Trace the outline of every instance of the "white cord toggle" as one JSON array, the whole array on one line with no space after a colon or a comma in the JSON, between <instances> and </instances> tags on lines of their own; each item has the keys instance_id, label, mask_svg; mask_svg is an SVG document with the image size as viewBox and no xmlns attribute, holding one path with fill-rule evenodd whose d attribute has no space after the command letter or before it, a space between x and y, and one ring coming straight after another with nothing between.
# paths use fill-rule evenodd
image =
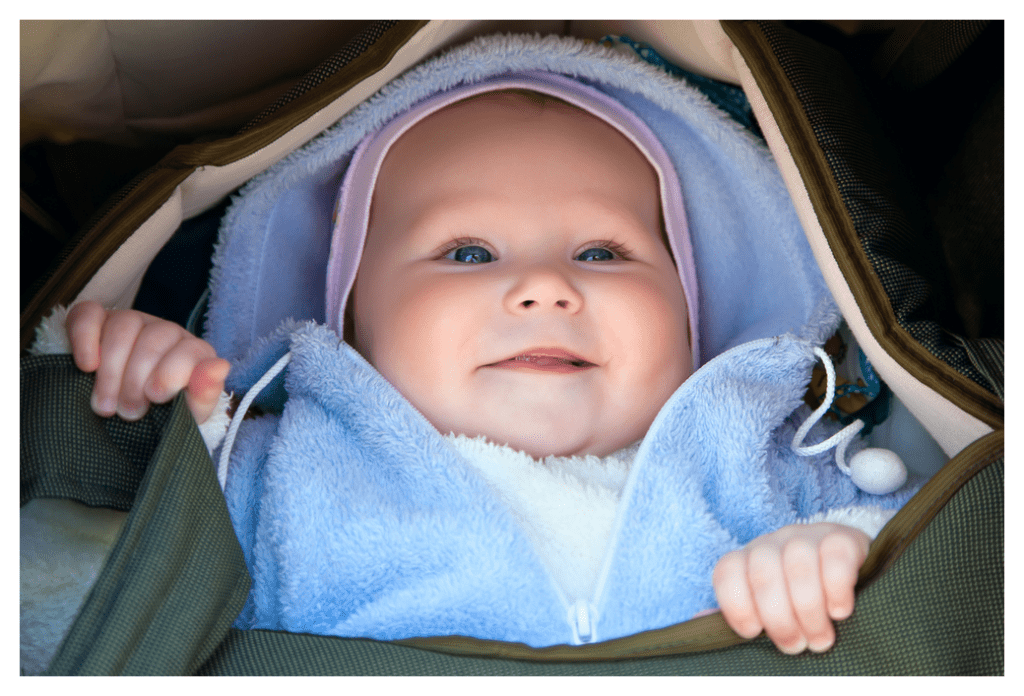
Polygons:
<instances>
[{"instance_id":1,"label":"white cord toggle","mask_svg":"<svg viewBox=\"0 0 1024 696\"><path fill-rule=\"evenodd\" d=\"M848 445L866 425L858 419L828 439L815 445L803 446L802 442L810 430L830 408L835 396L835 372L831 359L823 349L815 346L814 351L823 362L827 376L827 390L823 402L805 421L795 433L791 447L799 456L812 456L836 447L835 457L837 466L845 475L850 476L853 483L866 492L881 495L893 492L903 485L907 476L906 469L901 459L893 451L877 448L866 448L853 457L848 466L845 460L845 453Z\"/></svg>"},{"instance_id":2,"label":"white cord toggle","mask_svg":"<svg viewBox=\"0 0 1024 696\"><path fill-rule=\"evenodd\" d=\"M234 440L245 414L253 401L266 386L287 366L291 358L291 352L287 352L250 388L243 398L232 418L229 428L222 447L217 470L218 480L222 489L225 490L230 455Z\"/></svg>"}]
</instances>

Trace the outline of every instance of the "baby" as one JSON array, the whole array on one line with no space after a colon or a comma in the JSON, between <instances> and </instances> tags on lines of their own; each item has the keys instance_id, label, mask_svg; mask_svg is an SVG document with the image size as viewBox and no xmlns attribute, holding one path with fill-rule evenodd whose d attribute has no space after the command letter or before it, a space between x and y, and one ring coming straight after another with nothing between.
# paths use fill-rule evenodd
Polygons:
<instances>
[{"instance_id":1,"label":"baby","mask_svg":"<svg viewBox=\"0 0 1024 696\"><path fill-rule=\"evenodd\" d=\"M693 371L693 333L678 264L666 242L658 175L634 144L608 123L564 102L505 91L486 93L445 107L415 124L389 149L376 180L365 245L344 314L346 340L440 432L484 437L534 456L610 455L642 439L667 401ZM824 652L835 642L832 621L845 619L853 612L855 583L870 542L865 532L837 523L787 525L723 556L713 571L714 590L724 619L741 637L752 638L763 630L783 653ZM170 322L134 311L107 311L95 302L73 306L66 321L77 367L96 374L92 406L97 414L136 420L154 403L165 403L183 389L196 422L204 423L215 409L230 366L209 344Z\"/></svg>"}]
</instances>

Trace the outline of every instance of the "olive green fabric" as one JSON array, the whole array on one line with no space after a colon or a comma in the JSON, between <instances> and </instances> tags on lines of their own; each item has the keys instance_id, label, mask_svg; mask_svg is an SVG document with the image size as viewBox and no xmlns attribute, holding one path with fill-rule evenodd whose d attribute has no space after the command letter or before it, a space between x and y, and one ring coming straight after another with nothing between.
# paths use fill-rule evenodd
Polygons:
<instances>
[{"instance_id":1,"label":"olive green fabric","mask_svg":"<svg viewBox=\"0 0 1024 696\"><path fill-rule=\"evenodd\" d=\"M215 648L242 607L251 583L206 449L182 396L171 405L156 407L139 423L99 418L88 409L93 377L78 371L67 354L24 358L22 362L21 406L22 502L36 497L71 498L90 505L131 509L121 534L76 621L45 674L187 674L195 671Z\"/></svg>"},{"instance_id":2,"label":"olive green fabric","mask_svg":"<svg viewBox=\"0 0 1024 696\"><path fill-rule=\"evenodd\" d=\"M550 661L539 650L533 660L446 654L443 638L432 641L430 650L403 644L228 628L244 602L250 583L210 461L183 399L158 408L137 424L97 418L87 407L92 378L75 370L68 355L23 359L22 408L23 498L56 497L97 500L95 491L108 491L110 504L134 499L121 537L47 674L343 675L348 674L462 675L849 674L1001 674L1003 670L1003 500L1002 433L995 433L978 446L981 467L882 575L861 592L854 616L839 625L837 645L825 655L783 656L763 637L722 650L623 660L586 660L586 646L576 651L583 660ZM40 441L63 441L59 448ZM75 455L84 446L90 456ZM492 654L503 644L490 643Z\"/></svg>"},{"instance_id":3,"label":"olive green fabric","mask_svg":"<svg viewBox=\"0 0 1024 696\"><path fill-rule=\"evenodd\" d=\"M158 407L140 423L130 424L118 419L102 419L92 413L89 403L93 380L78 370L67 354L24 357L21 362L20 415L21 505L36 497L74 499L89 505L129 511L147 462L152 458L158 438L166 425L171 410Z\"/></svg>"}]
</instances>

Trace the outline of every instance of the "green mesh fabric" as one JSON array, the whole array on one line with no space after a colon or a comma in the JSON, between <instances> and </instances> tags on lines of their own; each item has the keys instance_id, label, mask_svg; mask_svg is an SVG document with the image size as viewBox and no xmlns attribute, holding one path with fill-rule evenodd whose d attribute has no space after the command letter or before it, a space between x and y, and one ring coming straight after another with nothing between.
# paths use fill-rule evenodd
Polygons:
<instances>
[{"instance_id":1,"label":"green mesh fabric","mask_svg":"<svg viewBox=\"0 0 1024 696\"><path fill-rule=\"evenodd\" d=\"M156 407L138 423L98 418L88 409L93 377L77 371L68 355L24 358L22 368L22 502L35 497L71 498L91 505L130 509L124 528L80 613L46 674L187 674L196 670L220 642L247 597L250 581L208 453L182 396L171 405Z\"/></svg>"},{"instance_id":2,"label":"green mesh fabric","mask_svg":"<svg viewBox=\"0 0 1024 696\"><path fill-rule=\"evenodd\" d=\"M147 463L153 455L159 435L166 425L170 412L167 408L157 408L140 423L130 424L118 419L103 419L92 413L89 403L93 379L79 371L67 355L47 355L22 358L20 379L20 415L21 505L35 497L75 499L86 504L126 511L130 508Z\"/></svg>"},{"instance_id":3,"label":"green mesh fabric","mask_svg":"<svg viewBox=\"0 0 1024 696\"><path fill-rule=\"evenodd\" d=\"M400 23L396 20L377 20L372 22L360 33L347 42L335 53L307 74L284 94L239 130L238 133L244 133L269 120L281 109L315 88L327 78L336 74L362 55L388 32Z\"/></svg>"}]
</instances>

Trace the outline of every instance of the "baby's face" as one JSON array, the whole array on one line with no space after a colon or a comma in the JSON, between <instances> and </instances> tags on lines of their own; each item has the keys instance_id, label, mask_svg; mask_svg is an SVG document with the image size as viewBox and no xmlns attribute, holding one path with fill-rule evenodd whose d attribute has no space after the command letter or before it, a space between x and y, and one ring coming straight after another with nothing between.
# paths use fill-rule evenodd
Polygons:
<instances>
[{"instance_id":1,"label":"baby's face","mask_svg":"<svg viewBox=\"0 0 1024 696\"><path fill-rule=\"evenodd\" d=\"M543 106L517 95L491 94L443 109L418 123L396 142L383 163L375 191L368 234L352 296L355 348L441 432L483 436L533 455L608 454L641 438L666 400L690 373L686 301L676 268L661 238L658 181L646 159L623 135L595 117L554 101Z\"/></svg>"}]
</instances>

